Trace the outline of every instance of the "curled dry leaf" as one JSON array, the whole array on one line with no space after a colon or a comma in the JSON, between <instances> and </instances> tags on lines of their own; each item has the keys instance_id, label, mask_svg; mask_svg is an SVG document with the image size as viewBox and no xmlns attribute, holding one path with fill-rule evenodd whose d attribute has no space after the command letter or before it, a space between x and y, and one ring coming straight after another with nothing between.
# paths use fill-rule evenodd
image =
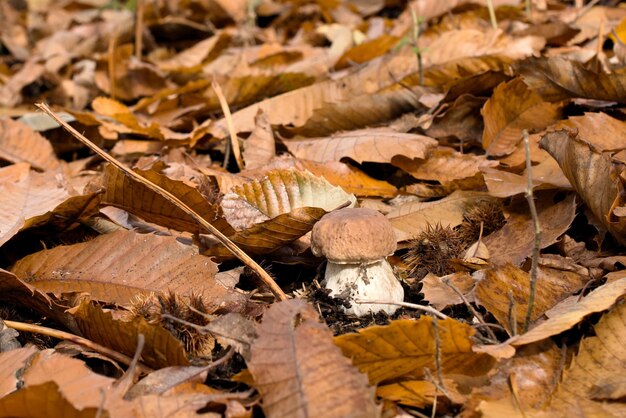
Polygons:
<instances>
[{"instance_id":1,"label":"curled dry leaf","mask_svg":"<svg viewBox=\"0 0 626 418\"><path fill-rule=\"evenodd\" d=\"M493 358L485 354L477 354L472 351L473 344L471 338L476 331L468 325L450 318L433 323L433 318L424 316L416 320L396 320L385 326L374 326L362 329L357 333L345 334L334 338L336 343L342 350L345 356L351 358L354 365L369 376L370 383L375 384L401 377L424 378L425 374L424 369L427 368L434 374L436 370L436 333L438 333L441 362L441 370L442 374L458 374L470 376L479 376L485 374L494 364Z\"/></svg>"},{"instance_id":2,"label":"curled dry leaf","mask_svg":"<svg viewBox=\"0 0 626 418\"><path fill-rule=\"evenodd\" d=\"M517 145L522 139L522 130L543 129L560 119L562 107L560 104L555 104L543 101L539 95L528 88L519 77L497 87L490 98L485 104L481 112L484 119L484 129L482 139L482 144L488 156L502 156L512 153Z\"/></svg>"},{"instance_id":3,"label":"curled dry leaf","mask_svg":"<svg viewBox=\"0 0 626 418\"><path fill-rule=\"evenodd\" d=\"M583 64L566 58L557 56L549 58L531 58L520 63L517 69L522 76L525 84L532 90L536 92L545 100L554 102L572 98L581 98L611 101L626 103L626 87L623 83L624 69L618 70L610 74L586 69Z\"/></svg>"},{"instance_id":4,"label":"curled dry leaf","mask_svg":"<svg viewBox=\"0 0 626 418\"><path fill-rule=\"evenodd\" d=\"M535 236L533 222L529 212L512 213L509 217L505 226L501 229L482 239L491 254L490 261L496 265L503 265L510 263L518 265L531 255L534 244ZM540 247L544 248L555 243L561 235L565 233L574 219L576 208L575 196L571 194L563 200L554 204L551 197L546 195L539 198L537 204L538 220L542 230Z\"/></svg>"},{"instance_id":5,"label":"curled dry leaf","mask_svg":"<svg viewBox=\"0 0 626 418\"><path fill-rule=\"evenodd\" d=\"M276 154L276 145L272 129L267 116L260 108L255 118L255 127L248 138L244 143L244 147L243 156L246 169L260 168L268 164Z\"/></svg>"},{"instance_id":6,"label":"curled dry leaf","mask_svg":"<svg viewBox=\"0 0 626 418\"><path fill-rule=\"evenodd\" d=\"M185 351L181 342L161 326L149 324L144 318L136 317L130 321L115 318L113 312L104 310L90 301L83 301L79 306L71 308L68 312L71 317L72 324L86 338L132 357L136 351L138 338L141 333L145 338L145 343L141 358L146 365L156 369L169 366L185 366L189 364Z\"/></svg>"},{"instance_id":7,"label":"curled dry leaf","mask_svg":"<svg viewBox=\"0 0 626 418\"><path fill-rule=\"evenodd\" d=\"M593 140L596 136L595 134L590 141L571 131L562 130L546 134L540 142L541 147L547 150L556 160L575 190L581 197L596 218L611 234L620 244L626 244L626 218L619 216L613 216L614 207L620 206L621 199L619 195L623 192L623 186L615 178L624 172L624 163L612 160L610 152L603 152L602 145L610 145L604 141L596 146Z\"/></svg>"},{"instance_id":8,"label":"curled dry leaf","mask_svg":"<svg viewBox=\"0 0 626 418\"><path fill-rule=\"evenodd\" d=\"M248 364L256 385L263 398L262 406L268 417L298 417L305 416L344 417L375 417L380 415L374 400L374 391L368 387L367 378L356 370L333 343L331 331L323 324L319 322L317 312L302 300L295 299L276 303L265 313L262 324L258 328L258 337L252 345L252 356Z\"/></svg>"},{"instance_id":9,"label":"curled dry leaf","mask_svg":"<svg viewBox=\"0 0 626 418\"><path fill-rule=\"evenodd\" d=\"M400 133L385 129L369 129L340 133L327 138L313 138L290 140L284 141L288 149L296 157L320 162L333 161L338 161L344 158L350 158L359 163L367 162L390 163L395 156L403 156L409 159L424 159L428 156L430 151L436 147L437 141L423 135Z\"/></svg>"},{"instance_id":10,"label":"curled dry leaf","mask_svg":"<svg viewBox=\"0 0 626 418\"><path fill-rule=\"evenodd\" d=\"M135 181L111 165L107 165L103 181L105 192L102 197L102 203L123 209L142 218L147 221L156 223L162 226L182 231L197 232L201 227L187 214L160 195L151 190L144 185ZM154 169L147 170L137 170L137 173L181 199L184 203L209 222L216 222L217 215L219 207L213 202L208 201L206 197L202 195L198 189L182 181L173 180Z\"/></svg>"},{"instance_id":11,"label":"curled dry leaf","mask_svg":"<svg viewBox=\"0 0 626 418\"><path fill-rule=\"evenodd\" d=\"M273 218L279 215L288 213L294 209L307 207L320 208L328 212L348 203L353 206L356 201L355 197L347 193L340 188L333 186L327 181L308 172L290 169L292 170L276 170L269 173L263 179L246 183L241 186L235 187L229 193L225 195L221 203L225 217L235 229L240 230L251 226L262 221Z\"/></svg>"}]
</instances>

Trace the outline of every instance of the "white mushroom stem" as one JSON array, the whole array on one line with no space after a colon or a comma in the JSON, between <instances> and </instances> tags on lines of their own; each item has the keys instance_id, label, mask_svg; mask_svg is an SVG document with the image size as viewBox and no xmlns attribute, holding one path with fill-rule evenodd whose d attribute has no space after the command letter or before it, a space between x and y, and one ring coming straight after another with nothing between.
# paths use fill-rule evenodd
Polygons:
<instances>
[{"instance_id":1,"label":"white mushroom stem","mask_svg":"<svg viewBox=\"0 0 626 418\"><path fill-rule=\"evenodd\" d=\"M385 258L371 263L351 264L340 264L328 261L325 273L325 288L332 290L329 296L344 298L351 302L351 307L346 309L346 313L362 316L372 312L384 311L389 314L393 314L399 307L395 304L385 304L355 303L355 299L374 300L388 300L394 302L402 302L404 298L404 292L400 283L394 274L392 268Z\"/></svg>"}]
</instances>

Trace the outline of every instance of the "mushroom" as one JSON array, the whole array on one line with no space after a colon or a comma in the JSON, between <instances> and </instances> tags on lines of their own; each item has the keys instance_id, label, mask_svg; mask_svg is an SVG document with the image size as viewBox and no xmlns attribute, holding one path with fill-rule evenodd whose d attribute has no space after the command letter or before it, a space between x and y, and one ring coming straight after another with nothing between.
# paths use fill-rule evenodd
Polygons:
<instances>
[{"instance_id":1,"label":"mushroom","mask_svg":"<svg viewBox=\"0 0 626 418\"><path fill-rule=\"evenodd\" d=\"M346 313L362 316L370 312L375 313L381 311L393 314L399 306L391 304L354 303L355 299L402 302L404 297L404 291L386 258L396 250L397 243L392 225L387 218L377 211L366 208L345 208L326 214L313 227L311 238L311 249L314 255L326 257L328 261L325 273L325 288L331 290L330 296L344 298L351 302L351 307L346 309Z\"/></svg>"}]
</instances>

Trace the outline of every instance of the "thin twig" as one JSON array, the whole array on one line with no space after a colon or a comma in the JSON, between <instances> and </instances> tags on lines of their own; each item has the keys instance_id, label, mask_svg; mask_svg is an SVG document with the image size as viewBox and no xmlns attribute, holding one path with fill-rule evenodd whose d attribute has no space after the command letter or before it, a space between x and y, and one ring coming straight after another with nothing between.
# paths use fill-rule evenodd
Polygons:
<instances>
[{"instance_id":1,"label":"thin twig","mask_svg":"<svg viewBox=\"0 0 626 418\"><path fill-rule=\"evenodd\" d=\"M136 9L135 34L135 56L139 61L142 57L143 41L144 19L144 0L137 0Z\"/></svg>"},{"instance_id":2,"label":"thin twig","mask_svg":"<svg viewBox=\"0 0 626 418\"><path fill-rule=\"evenodd\" d=\"M116 67L115 65L117 61L115 55L117 44L118 31L116 26L112 32L109 39L107 54L108 52L108 66L109 88L109 93L112 99L116 99Z\"/></svg>"},{"instance_id":3,"label":"thin twig","mask_svg":"<svg viewBox=\"0 0 626 418\"><path fill-rule=\"evenodd\" d=\"M542 233L534 200L533 190L532 169L529 138L528 131L524 129L523 136L525 146L526 160L527 182L526 197L529 206L534 228L534 244L531 263L530 280L530 289L527 309L524 326L524 331L528 330L530 325L536 292L538 261L541 243L541 235Z\"/></svg>"},{"instance_id":4,"label":"thin twig","mask_svg":"<svg viewBox=\"0 0 626 418\"><path fill-rule=\"evenodd\" d=\"M441 339L439 333L438 319L435 317L433 317L432 321L434 333L435 345L435 360L436 370L437 374L438 386L445 395L450 399L450 395L448 394L444 384L443 379L441 356Z\"/></svg>"},{"instance_id":5,"label":"thin twig","mask_svg":"<svg viewBox=\"0 0 626 418\"><path fill-rule=\"evenodd\" d=\"M491 24L495 31L498 27L495 11L494 7L493 0L487 0L487 5L489 13Z\"/></svg>"},{"instance_id":6,"label":"thin twig","mask_svg":"<svg viewBox=\"0 0 626 418\"><path fill-rule=\"evenodd\" d=\"M413 49L416 55L418 63L418 77L419 85L422 86L424 85L424 77L423 64L422 51L419 46L420 28L420 20L412 7L410 7L411 15L413 26Z\"/></svg>"},{"instance_id":7,"label":"thin twig","mask_svg":"<svg viewBox=\"0 0 626 418\"><path fill-rule=\"evenodd\" d=\"M517 313L516 302L514 298L513 294L510 289L508 292L509 303L508 310L508 318L510 331L512 336L517 335Z\"/></svg>"},{"instance_id":8,"label":"thin twig","mask_svg":"<svg viewBox=\"0 0 626 418\"><path fill-rule=\"evenodd\" d=\"M8 327L23 332L36 333L49 336L55 338L72 342L93 350L125 365L130 366L133 359L126 355L110 349L80 336L63 331L37 325L14 321L4 320L4 324ZM137 367L144 373L149 373L154 370L141 363L137 363Z\"/></svg>"},{"instance_id":9,"label":"thin twig","mask_svg":"<svg viewBox=\"0 0 626 418\"><path fill-rule=\"evenodd\" d=\"M383 304L394 305L412 309L420 310L422 311L438 317L441 319L446 319L449 317L444 314L429 306L424 306L406 302L402 302L379 300L371 300L357 299L352 302L359 304Z\"/></svg>"},{"instance_id":10,"label":"thin twig","mask_svg":"<svg viewBox=\"0 0 626 418\"><path fill-rule=\"evenodd\" d=\"M248 255L217 229L178 198L168 191L144 178L139 175L108 154L60 118L44 103L39 103L35 105L50 116L82 143L128 176L164 198L169 202L180 209L195 220L199 225L212 234L241 261L253 270L270 289L278 300L286 300L287 296L268 273Z\"/></svg>"},{"instance_id":11,"label":"thin twig","mask_svg":"<svg viewBox=\"0 0 626 418\"><path fill-rule=\"evenodd\" d=\"M471 305L467 299L457 287L451 282L449 278L441 278L442 282L452 289L461 299L470 311L477 319L481 324L486 325L487 323L479 312ZM497 338L495 334L491 329L487 326L486 331L491 339L497 341Z\"/></svg>"},{"instance_id":12,"label":"thin twig","mask_svg":"<svg viewBox=\"0 0 626 418\"><path fill-rule=\"evenodd\" d=\"M230 149L232 149L234 157L240 171L244 169L244 165L236 131L234 125L232 116L227 102L220 85L218 84L216 80L212 80L212 87L219 101L222 111L224 115L229 133L230 141ZM224 167L228 164L227 158L225 156Z\"/></svg>"}]
</instances>

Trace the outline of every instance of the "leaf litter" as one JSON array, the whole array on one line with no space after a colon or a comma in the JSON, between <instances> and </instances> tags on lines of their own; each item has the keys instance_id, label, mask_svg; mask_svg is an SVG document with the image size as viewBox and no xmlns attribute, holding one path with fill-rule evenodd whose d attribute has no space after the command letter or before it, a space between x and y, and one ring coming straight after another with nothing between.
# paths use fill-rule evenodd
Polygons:
<instances>
[{"instance_id":1,"label":"leaf litter","mask_svg":"<svg viewBox=\"0 0 626 418\"><path fill-rule=\"evenodd\" d=\"M626 135L623 74L626 13L613 2L514 1L257 1L101 0L79 1L24 0L0 2L0 391L0 416L148 417L155 416L303 417L452 416L474 417L625 416L624 341ZM386 257L405 294L395 313L345 314L354 301L344 294L330 296L323 276L326 260L311 254L310 231L325 214L354 206L379 210L391 223L399 248ZM367 303L390 304L383 293Z\"/></svg>"}]
</instances>

